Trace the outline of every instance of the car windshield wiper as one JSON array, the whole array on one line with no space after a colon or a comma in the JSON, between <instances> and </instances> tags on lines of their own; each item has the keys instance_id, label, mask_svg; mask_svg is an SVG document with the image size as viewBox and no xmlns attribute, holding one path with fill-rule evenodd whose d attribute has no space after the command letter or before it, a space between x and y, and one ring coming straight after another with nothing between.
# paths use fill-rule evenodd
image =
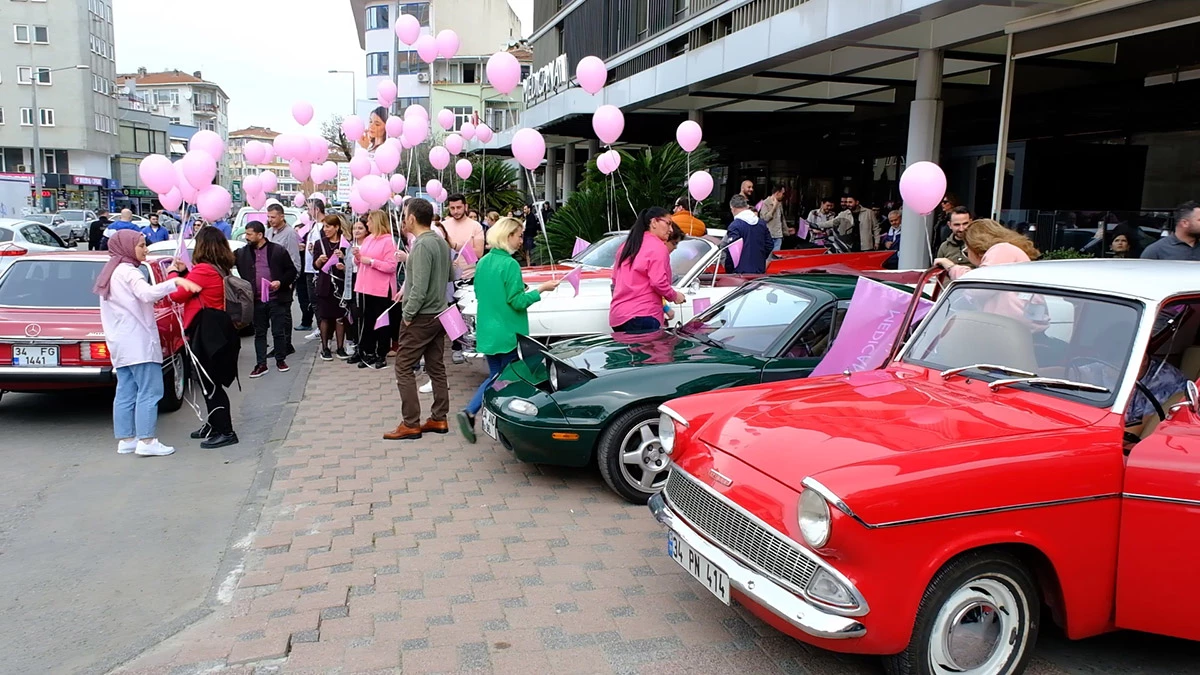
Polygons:
<instances>
[{"instance_id":1,"label":"car windshield wiper","mask_svg":"<svg viewBox=\"0 0 1200 675\"><path fill-rule=\"evenodd\" d=\"M988 385L992 391L996 391L1001 387L1019 384L1071 390L1105 394L1111 393L1110 389L1102 386L1062 379L1041 377L1028 377L997 380L992 382Z\"/></svg>"},{"instance_id":2,"label":"car windshield wiper","mask_svg":"<svg viewBox=\"0 0 1200 675\"><path fill-rule=\"evenodd\" d=\"M713 347L722 348L724 347L723 343L704 334L699 332L687 332L686 335L691 338Z\"/></svg>"},{"instance_id":3,"label":"car windshield wiper","mask_svg":"<svg viewBox=\"0 0 1200 675\"><path fill-rule=\"evenodd\" d=\"M982 363L948 369L941 372L941 377L945 379L968 370L977 370L999 372L1004 374L1029 378L1038 377L1037 373L1034 373L1006 366Z\"/></svg>"}]
</instances>

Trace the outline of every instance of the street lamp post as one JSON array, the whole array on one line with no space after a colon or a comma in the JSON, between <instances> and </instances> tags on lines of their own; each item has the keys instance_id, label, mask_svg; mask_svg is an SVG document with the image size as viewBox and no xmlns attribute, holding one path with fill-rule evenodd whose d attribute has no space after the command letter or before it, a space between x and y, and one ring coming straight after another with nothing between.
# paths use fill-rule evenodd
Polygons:
<instances>
[{"instance_id":1,"label":"street lamp post","mask_svg":"<svg viewBox=\"0 0 1200 675\"><path fill-rule=\"evenodd\" d=\"M41 209L42 191L43 186L41 164L40 129L41 119L37 99L38 81L41 69L37 66L31 65L32 112L33 134L33 164L35 204L39 213ZM90 70L90 65L79 65L47 70L48 74L66 70Z\"/></svg>"},{"instance_id":2,"label":"street lamp post","mask_svg":"<svg viewBox=\"0 0 1200 675\"><path fill-rule=\"evenodd\" d=\"M350 114L356 114L357 97L356 92L356 74L352 71L331 69L327 73L334 74L345 74L350 75L352 84L352 97L353 99Z\"/></svg>"}]
</instances>

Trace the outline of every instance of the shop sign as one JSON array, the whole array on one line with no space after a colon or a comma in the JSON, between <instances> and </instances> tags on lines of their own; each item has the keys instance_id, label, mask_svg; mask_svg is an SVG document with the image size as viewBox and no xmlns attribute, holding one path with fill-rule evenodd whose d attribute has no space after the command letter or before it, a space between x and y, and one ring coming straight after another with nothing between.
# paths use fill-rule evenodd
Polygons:
<instances>
[{"instance_id":1,"label":"shop sign","mask_svg":"<svg viewBox=\"0 0 1200 675\"><path fill-rule=\"evenodd\" d=\"M74 185L90 186L103 187L105 183L105 179L101 178L85 176L78 176L72 175L71 180Z\"/></svg>"},{"instance_id":2,"label":"shop sign","mask_svg":"<svg viewBox=\"0 0 1200 675\"><path fill-rule=\"evenodd\" d=\"M556 59L529 75L523 83L524 100L527 107L531 106L541 100L557 93L559 89L565 87L570 81L568 62L566 54L560 54Z\"/></svg>"},{"instance_id":3,"label":"shop sign","mask_svg":"<svg viewBox=\"0 0 1200 675\"><path fill-rule=\"evenodd\" d=\"M128 188L124 191L131 197L144 198L153 198L157 195L151 190L143 188Z\"/></svg>"},{"instance_id":4,"label":"shop sign","mask_svg":"<svg viewBox=\"0 0 1200 675\"><path fill-rule=\"evenodd\" d=\"M242 186L242 182L239 180L234 180L231 184L231 196L233 201L238 202L243 201Z\"/></svg>"},{"instance_id":5,"label":"shop sign","mask_svg":"<svg viewBox=\"0 0 1200 675\"><path fill-rule=\"evenodd\" d=\"M346 203L349 201L352 184L352 174L349 163L338 163L338 171L336 198L339 203Z\"/></svg>"},{"instance_id":6,"label":"shop sign","mask_svg":"<svg viewBox=\"0 0 1200 675\"><path fill-rule=\"evenodd\" d=\"M121 186L119 180L115 179L103 179L105 189L114 190L119 190Z\"/></svg>"}]
</instances>

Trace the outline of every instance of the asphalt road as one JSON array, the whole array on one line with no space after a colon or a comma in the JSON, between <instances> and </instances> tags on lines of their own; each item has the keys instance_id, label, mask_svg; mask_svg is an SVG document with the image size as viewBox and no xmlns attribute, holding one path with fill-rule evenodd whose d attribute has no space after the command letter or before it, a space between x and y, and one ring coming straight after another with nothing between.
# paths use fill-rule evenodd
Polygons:
<instances>
[{"instance_id":1,"label":"asphalt road","mask_svg":"<svg viewBox=\"0 0 1200 675\"><path fill-rule=\"evenodd\" d=\"M231 398L240 445L205 451L187 435L200 425L190 406L159 418L159 436L177 451L170 457L148 458L117 454L111 421L111 391L52 394L4 394L0 408L0 580L0 673L103 673L201 617L222 602L222 582L238 567L243 550L238 544L255 528L274 466L273 444L283 438L312 366L315 345L294 332L297 354L290 359L290 373L276 372L254 381L246 377L253 365L253 338L243 340L241 367L243 392L232 387Z\"/></svg>"}]
</instances>

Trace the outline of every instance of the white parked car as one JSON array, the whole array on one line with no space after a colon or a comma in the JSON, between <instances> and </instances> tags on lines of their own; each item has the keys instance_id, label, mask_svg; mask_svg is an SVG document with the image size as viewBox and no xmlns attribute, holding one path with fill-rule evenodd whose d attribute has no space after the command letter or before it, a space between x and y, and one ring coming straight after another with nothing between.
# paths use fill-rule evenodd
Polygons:
<instances>
[{"instance_id":1,"label":"white parked car","mask_svg":"<svg viewBox=\"0 0 1200 675\"><path fill-rule=\"evenodd\" d=\"M267 213L266 209L273 200L269 200L268 204L261 210L248 207L244 207L239 210L231 225L231 239L240 241L244 240L246 222L249 222L249 216L254 215L261 216L264 223L266 218ZM289 225L295 227L301 215L304 211L301 209L284 206L285 219Z\"/></svg>"},{"instance_id":2,"label":"white parked car","mask_svg":"<svg viewBox=\"0 0 1200 675\"><path fill-rule=\"evenodd\" d=\"M28 253L36 253L58 251L70 248L48 225L25 219L0 218L0 272L4 271L15 259Z\"/></svg>"}]
</instances>

